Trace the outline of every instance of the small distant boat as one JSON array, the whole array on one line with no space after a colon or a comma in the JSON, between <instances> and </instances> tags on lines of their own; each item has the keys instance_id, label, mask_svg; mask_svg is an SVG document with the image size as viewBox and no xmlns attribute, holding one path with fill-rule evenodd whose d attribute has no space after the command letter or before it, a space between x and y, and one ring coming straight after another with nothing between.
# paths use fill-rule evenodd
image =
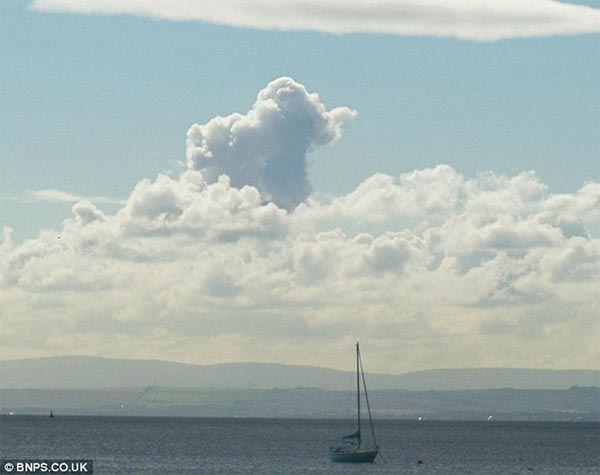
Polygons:
<instances>
[{"instance_id":1,"label":"small distant boat","mask_svg":"<svg viewBox=\"0 0 600 475\"><path fill-rule=\"evenodd\" d=\"M356 371L357 411L357 431L343 437L340 445L329 448L329 456L332 462L347 463L373 463L378 453L378 447L376 442L369 403L358 341L356 347ZM363 440L361 434L361 415L360 392L360 385L361 375L366 400L369 419L369 423L374 446L372 447L366 447L362 445Z\"/></svg>"},{"instance_id":2,"label":"small distant boat","mask_svg":"<svg viewBox=\"0 0 600 475\"><path fill-rule=\"evenodd\" d=\"M51 409L49 417L52 418L54 418L55 417L52 410Z\"/></svg>"}]
</instances>

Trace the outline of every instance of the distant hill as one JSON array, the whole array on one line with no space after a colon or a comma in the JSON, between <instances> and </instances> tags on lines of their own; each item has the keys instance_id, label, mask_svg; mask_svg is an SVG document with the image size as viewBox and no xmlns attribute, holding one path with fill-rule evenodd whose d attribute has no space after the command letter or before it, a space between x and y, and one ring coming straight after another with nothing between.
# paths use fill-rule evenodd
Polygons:
<instances>
[{"instance_id":1,"label":"distant hill","mask_svg":"<svg viewBox=\"0 0 600 475\"><path fill-rule=\"evenodd\" d=\"M256 363L235 363L202 366L154 360L132 360L79 356L41 358L0 361L0 388L72 389L77 388L130 388L151 386L260 389L309 387L330 390L348 390L353 387L354 373L319 367ZM366 373L369 388L374 390L393 389L420 390L468 390L510 388L521 389L553 390L567 389L573 386L600 386L600 370L559 370L480 368L476 369L439 369L414 372L397 375Z\"/></svg>"}]
</instances>

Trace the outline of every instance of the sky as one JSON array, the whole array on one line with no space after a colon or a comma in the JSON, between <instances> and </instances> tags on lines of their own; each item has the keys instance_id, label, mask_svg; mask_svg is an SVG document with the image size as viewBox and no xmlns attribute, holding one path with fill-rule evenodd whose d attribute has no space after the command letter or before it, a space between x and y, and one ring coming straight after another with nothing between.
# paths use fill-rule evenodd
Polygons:
<instances>
[{"instance_id":1,"label":"sky","mask_svg":"<svg viewBox=\"0 0 600 475\"><path fill-rule=\"evenodd\" d=\"M295 363L349 369L353 342L360 339L369 371L398 372L444 367L598 368L600 297L600 2L502 1L365 2L225 1L46 0L4 0L0 5L0 195L0 359L76 354L129 358L150 358L203 364L244 361Z\"/></svg>"}]
</instances>

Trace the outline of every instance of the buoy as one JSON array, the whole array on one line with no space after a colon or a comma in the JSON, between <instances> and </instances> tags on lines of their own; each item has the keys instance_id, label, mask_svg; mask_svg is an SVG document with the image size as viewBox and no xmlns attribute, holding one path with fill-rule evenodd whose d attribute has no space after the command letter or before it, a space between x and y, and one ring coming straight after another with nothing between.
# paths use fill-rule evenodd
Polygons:
<instances>
[{"instance_id":1,"label":"buoy","mask_svg":"<svg viewBox=\"0 0 600 475\"><path fill-rule=\"evenodd\" d=\"M417 464L419 465L424 464L424 461L422 459L418 459L420 460L417 460Z\"/></svg>"}]
</instances>

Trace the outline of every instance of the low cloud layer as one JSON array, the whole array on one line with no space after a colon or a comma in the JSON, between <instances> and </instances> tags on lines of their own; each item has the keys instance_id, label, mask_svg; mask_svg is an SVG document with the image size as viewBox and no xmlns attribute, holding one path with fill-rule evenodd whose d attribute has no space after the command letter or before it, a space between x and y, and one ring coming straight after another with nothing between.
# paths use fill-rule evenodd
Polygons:
<instances>
[{"instance_id":1,"label":"low cloud layer","mask_svg":"<svg viewBox=\"0 0 600 475\"><path fill-rule=\"evenodd\" d=\"M272 361L346 367L348 348L359 338L368 349L370 370L393 372L435 367L498 366L568 368L597 367L600 300L600 183L589 182L573 193L554 194L532 171L506 177L489 172L469 178L446 164L396 175L376 174L364 180L354 191L326 202L310 196L296 207L277 204L280 196L259 179L262 172L254 156L235 141L248 140L267 157L279 157L289 143L291 160L302 160L309 144L329 143L340 135L340 126L354 114L348 108L325 110L316 96L307 94L303 87L284 77L268 85L249 114L214 119L205 125L191 127L190 169L177 176L162 175L140 181L120 208L111 214L86 200L75 202L70 216L54 228L41 230L37 238L15 243L6 227L0 240L0 318L3 336L0 358L72 354L167 359L200 363L235 361ZM300 129L303 147L265 133L265 122L285 135L297 119L312 125ZM199 165L214 158L218 169ZM257 170L243 173L245 159ZM291 182L306 183L302 173ZM235 178L217 172L229 171Z\"/></svg>"},{"instance_id":2,"label":"low cloud layer","mask_svg":"<svg viewBox=\"0 0 600 475\"><path fill-rule=\"evenodd\" d=\"M307 153L316 146L329 144L340 138L343 130L358 113L346 107L338 107L327 111L317 94L309 94L304 86L284 76L270 83L259 94L251 110L245 115L235 113L225 117L216 117L203 125L194 124L187 132L187 163L190 168L202 170L208 182L215 182L221 174L229 175L234 186L253 185L261 191L265 199L273 201L285 209L292 209L307 198L312 190L307 177Z\"/></svg>"},{"instance_id":3,"label":"low cloud layer","mask_svg":"<svg viewBox=\"0 0 600 475\"><path fill-rule=\"evenodd\" d=\"M149 2L134 0L35 0L30 4L35 11L89 14L132 15L179 21L199 21L236 27L275 30L308 30L339 34L354 33L375 33L399 35L449 37L478 41L492 41L513 38L592 33L600 31L600 10L590 7L551 0L504 0L500 1L492 0L436 0L425 2L417 0L376 0L368 2L356 0L312 0L224 0L217 2L202 0L156 0Z\"/></svg>"}]
</instances>

